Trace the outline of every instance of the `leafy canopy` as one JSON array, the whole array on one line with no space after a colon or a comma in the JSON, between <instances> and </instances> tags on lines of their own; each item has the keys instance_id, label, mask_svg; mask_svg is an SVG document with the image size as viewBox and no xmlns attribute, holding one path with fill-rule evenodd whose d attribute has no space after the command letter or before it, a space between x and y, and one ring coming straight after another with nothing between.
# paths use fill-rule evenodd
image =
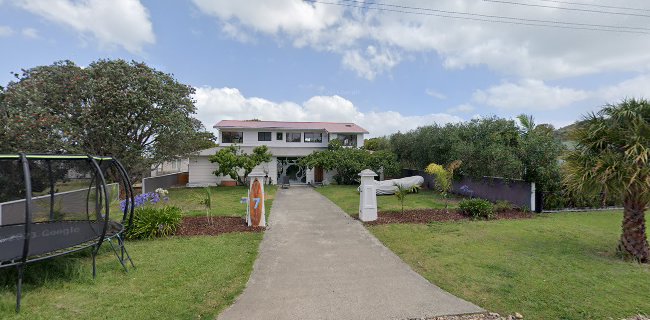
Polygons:
<instances>
[{"instance_id":1,"label":"leafy canopy","mask_svg":"<svg viewBox=\"0 0 650 320\"><path fill-rule=\"evenodd\" d=\"M213 163L217 163L218 167L213 173L218 176L229 176L241 184L245 184L246 177L250 174L255 167L263 163L270 162L272 155L266 145L264 145L255 147L250 155L245 153L240 147L233 145L220 149L208 159ZM243 170L243 174L239 173Z\"/></svg>"},{"instance_id":2,"label":"leafy canopy","mask_svg":"<svg viewBox=\"0 0 650 320\"><path fill-rule=\"evenodd\" d=\"M464 176L479 178L486 176L496 176L514 179L522 179L536 182L539 188L545 191L554 186L553 182L559 180L558 158L563 150L560 140L556 138L551 125L535 125L532 117L521 115L517 121L495 117L479 119L442 126L436 124L422 127L405 133L395 133L390 138L390 149L397 155L402 166L409 168L422 168L431 163L450 163L455 160L461 160L463 165L457 172Z\"/></svg>"},{"instance_id":3,"label":"leafy canopy","mask_svg":"<svg viewBox=\"0 0 650 320\"><path fill-rule=\"evenodd\" d=\"M627 99L616 105L607 105L597 113L589 114L579 126L571 132L570 136L577 144L574 150L568 153L566 157L566 173L564 181L569 187L578 191L589 191L600 190L604 186L609 192L621 193L626 197L645 203L650 202L650 102L644 99Z\"/></svg>"},{"instance_id":4,"label":"leafy canopy","mask_svg":"<svg viewBox=\"0 0 650 320\"><path fill-rule=\"evenodd\" d=\"M40 66L22 71L1 93L0 106L0 152L69 153L112 155L119 159L135 179L153 165L177 158L214 145L214 138L193 115L196 110L192 96L195 91L192 87L179 82L171 75L156 70L143 63L120 60L97 60L83 69L70 61L62 61L46 66Z\"/></svg>"},{"instance_id":5,"label":"leafy canopy","mask_svg":"<svg viewBox=\"0 0 650 320\"><path fill-rule=\"evenodd\" d=\"M383 170L384 174L390 176L398 173L399 167L396 156L391 151L380 151L372 152L368 150L358 148L342 147L337 140L333 140L330 144L328 150L320 151L315 152L301 159L300 164L309 168L320 167L326 170L336 170L334 178L338 184L356 184L359 180L358 173L365 169L370 169L377 172Z\"/></svg>"}]
</instances>

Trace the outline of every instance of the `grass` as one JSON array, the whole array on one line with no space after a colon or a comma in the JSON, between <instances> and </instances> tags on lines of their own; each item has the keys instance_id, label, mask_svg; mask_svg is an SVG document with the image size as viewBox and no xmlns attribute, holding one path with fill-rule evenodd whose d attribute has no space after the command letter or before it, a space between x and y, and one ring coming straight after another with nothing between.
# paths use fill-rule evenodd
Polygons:
<instances>
[{"instance_id":1,"label":"grass","mask_svg":"<svg viewBox=\"0 0 650 320\"><path fill-rule=\"evenodd\" d=\"M372 233L426 279L453 294L475 303L489 310L505 314L520 312L528 319L618 319L638 314L650 314L650 266L620 260L614 252L620 234L621 212L591 212L543 215L534 219L437 223L428 225L396 224L369 227Z\"/></svg>"},{"instance_id":2,"label":"grass","mask_svg":"<svg viewBox=\"0 0 650 320\"><path fill-rule=\"evenodd\" d=\"M214 318L219 312L232 303L244 288L252 269L262 237L262 233L234 233L210 237L173 238L127 242L127 246L138 268L125 273L107 246L98 258L98 277L93 281L91 273L91 258L87 252L48 260L28 266L25 276L22 313L15 314L15 272L14 268L0 269L0 319L187 319ZM212 216L245 216L245 206L239 200L247 195L247 187L212 187ZM199 198L205 194L203 188L178 188L169 190L169 205L179 206L187 216L205 216L205 208L199 204ZM266 212L270 212L276 186L266 186ZM119 212L119 201L112 204L112 212ZM122 214L113 214L117 219Z\"/></svg>"},{"instance_id":3,"label":"grass","mask_svg":"<svg viewBox=\"0 0 650 320\"><path fill-rule=\"evenodd\" d=\"M357 191L357 186L330 185L315 189L319 192L335 203L351 216L358 217L359 203L359 194ZM429 190L422 190L418 193L408 194L404 200L404 210L415 209L427 209L431 208L438 209L444 209L444 198L439 193ZM378 211L401 211L401 205L396 196L392 195L383 195L377 197L378 205ZM449 208L455 208L458 206L459 199L452 196L449 201Z\"/></svg>"},{"instance_id":4,"label":"grass","mask_svg":"<svg viewBox=\"0 0 650 320\"><path fill-rule=\"evenodd\" d=\"M211 187L212 199L212 205L211 216L237 216L244 217L246 214L246 206L240 203L240 199L247 196L248 187L244 186L228 187ZM206 212L205 207L199 203L199 198L205 195L203 188L174 188L169 190L169 205L173 205L182 209L187 216L205 216ZM265 200L266 211L269 212L272 204L277 187L273 185L271 186L265 185L265 191L266 195Z\"/></svg>"},{"instance_id":5,"label":"grass","mask_svg":"<svg viewBox=\"0 0 650 320\"><path fill-rule=\"evenodd\" d=\"M212 237L174 238L132 242L126 243L137 267L126 274L110 251L105 250L98 258L98 272L96 280L92 279L90 258L88 254L78 254L31 265L27 268L23 299L23 308L19 314L14 313L15 295L15 271L11 269L0 269L0 319L187 319L214 318L220 311L233 302L236 297L244 288L251 271L262 237L262 233L234 233Z\"/></svg>"}]
</instances>

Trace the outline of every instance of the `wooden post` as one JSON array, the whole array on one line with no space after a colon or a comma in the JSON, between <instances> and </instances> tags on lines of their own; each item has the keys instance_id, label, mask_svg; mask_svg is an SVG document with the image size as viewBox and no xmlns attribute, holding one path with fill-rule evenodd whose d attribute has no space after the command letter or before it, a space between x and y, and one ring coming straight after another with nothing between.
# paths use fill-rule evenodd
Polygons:
<instances>
[{"instance_id":1,"label":"wooden post","mask_svg":"<svg viewBox=\"0 0 650 320\"><path fill-rule=\"evenodd\" d=\"M265 201L264 182L265 173L253 171L248 175L249 181L248 213L247 218L248 226L259 227L266 227L265 208L264 199Z\"/></svg>"}]
</instances>

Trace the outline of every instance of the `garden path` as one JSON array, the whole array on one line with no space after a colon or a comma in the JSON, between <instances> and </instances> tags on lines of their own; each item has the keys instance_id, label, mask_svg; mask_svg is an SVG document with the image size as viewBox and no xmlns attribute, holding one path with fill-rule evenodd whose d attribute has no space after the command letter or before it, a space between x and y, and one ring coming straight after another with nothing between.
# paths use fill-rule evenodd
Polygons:
<instances>
[{"instance_id":1,"label":"garden path","mask_svg":"<svg viewBox=\"0 0 650 320\"><path fill-rule=\"evenodd\" d=\"M375 238L360 222L350 217L332 202L309 187L294 187L277 191L270 217L270 225L266 231L252 275L244 292L233 305L220 315L218 319L403 319L424 318L443 315L485 312L480 307L451 295L426 280L415 272Z\"/></svg>"}]
</instances>

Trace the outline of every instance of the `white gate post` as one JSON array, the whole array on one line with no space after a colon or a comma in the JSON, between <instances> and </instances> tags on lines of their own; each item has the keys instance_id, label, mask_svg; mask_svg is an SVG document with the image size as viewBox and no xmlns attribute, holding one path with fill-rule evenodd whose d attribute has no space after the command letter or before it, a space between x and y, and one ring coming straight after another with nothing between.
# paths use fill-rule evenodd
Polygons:
<instances>
[{"instance_id":1,"label":"white gate post","mask_svg":"<svg viewBox=\"0 0 650 320\"><path fill-rule=\"evenodd\" d=\"M373 221L377 220L377 208L376 189L376 185L374 179L377 175L376 173L371 170L367 169L359 173L361 184L359 189L360 191L359 218L362 221Z\"/></svg>"},{"instance_id":2,"label":"white gate post","mask_svg":"<svg viewBox=\"0 0 650 320\"><path fill-rule=\"evenodd\" d=\"M531 182L531 187L530 204L530 208L531 212L535 212L537 208L536 207L536 186L534 182Z\"/></svg>"}]
</instances>

